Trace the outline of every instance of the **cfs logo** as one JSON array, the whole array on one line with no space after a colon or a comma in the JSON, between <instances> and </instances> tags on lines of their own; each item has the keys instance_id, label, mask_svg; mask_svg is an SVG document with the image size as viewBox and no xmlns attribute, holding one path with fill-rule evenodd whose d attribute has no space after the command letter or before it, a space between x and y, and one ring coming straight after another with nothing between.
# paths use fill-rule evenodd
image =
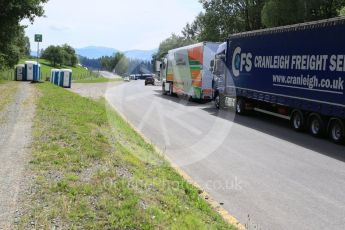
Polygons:
<instances>
[{"instance_id":1,"label":"cfs logo","mask_svg":"<svg viewBox=\"0 0 345 230\"><path fill-rule=\"evenodd\" d=\"M252 57L253 57L251 53L242 53L242 51L240 47L237 47L234 51L232 61L232 70L233 74L235 77L239 77L240 73L244 71L249 72L252 70Z\"/></svg>"}]
</instances>

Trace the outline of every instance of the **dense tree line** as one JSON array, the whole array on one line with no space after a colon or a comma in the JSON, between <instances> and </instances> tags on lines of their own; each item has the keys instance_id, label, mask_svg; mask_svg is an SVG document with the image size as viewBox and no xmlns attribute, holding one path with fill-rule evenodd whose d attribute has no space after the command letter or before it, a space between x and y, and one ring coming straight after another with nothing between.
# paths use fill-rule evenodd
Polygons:
<instances>
[{"instance_id":1,"label":"dense tree line","mask_svg":"<svg viewBox=\"0 0 345 230\"><path fill-rule=\"evenodd\" d=\"M189 44L204 41L215 41L217 42L224 41L232 34L247 31L274 27L323 19L334 17L340 15L345 15L345 0L199 0L205 11L200 13L192 23L188 23L182 30L182 36L173 35L160 44L158 53L153 56L153 62L162 58L168 50Z\"/></svg>"},{"instance_id":2,"label":"dense tree line","mask_svg":"<svg viewBox=\"0 0 345 230\"><path fill-rule=\"evenodd\" d=\"M50 61L51 65L55 67L58 65L63 66L61 65L70 66L74 66L78 63L78 59L74 48L66 44L65 44L61 46L54 46L52 45L46 48L42 53L41 57L46 60Z\"/></svg>"},{"instance_id":3,"label":"dense tree line","mask_svg":"<svg viewBox=\"0 0 345 230\"><path fill-rule=\"evenodd\" d=\"M128 73L131 74L148 74L152 73L153 70L152 65L150 61L148 61L137 59L131 59L129 60L129 64Z\"/></svg>"},{"instance_id":4,"label":"dense tree line","mask_svg":"<svg viewBox=\"0 0 345 230\"><path fill-rule=\"evenodd\" d=\"M79 56L79 60L80 64L93 70L101 70L102 66L101 65L101 58L94 59L86 58L88 57Z\"/></svg>"},{"instance_id":5,"label":"dense tree line","mask_svg":"<svg viewBox=\"0 0 345 230\"><path fill-rule=\"evenodd\" d=\"M24 27L19 24L23 19L27 18L33 23L35 16L42 16L44 12L43 10L42 3L49 1L47 0L0 0L0 69L9 68L18 63L18 62L21 57L29 55L30 51L30 44L29 40L25 35L24 31Z\"/></svg>"},{"instance_id":6,"label":"dense tree line","mask_svg":"<svg viewBox=\"0 0 345 230\"><path fill-rule=\"evenodd\" d=\"M119 52L118 52L111 56L105 56L100 59L102 68L110 72L115 72L116 74L123 75L127 73L128 72L129 62L129 61L123 53Z\"/></svg>"},{"instance_id":7,"label":"dense tree line","mask_svg":"<svg viewBox=\"0 0 345 230\"><path fill-rule=\"evenodd\" d=\"M260 29L299 23L335 17L338 16L341 10L345 5L345 0L200 0L205 12L200 14L191 24L187 24L182 33L186 39L193 39L199 41L223 41L228 38L230 34L241 32Z\"/></svg>"}]
</instances>

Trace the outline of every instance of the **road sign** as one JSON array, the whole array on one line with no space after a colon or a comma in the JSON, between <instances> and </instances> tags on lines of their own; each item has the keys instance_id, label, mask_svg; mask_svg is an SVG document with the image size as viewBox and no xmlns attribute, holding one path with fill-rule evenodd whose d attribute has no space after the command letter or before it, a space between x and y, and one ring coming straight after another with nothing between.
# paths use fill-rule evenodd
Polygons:
<instances>
[{"instance_id":1,"label":"road sign","mask_svg":"<svg viewBox=\"0 0 345 230\"><path fill-rule=\"evenodd\" d=\"M43 38L42 34L35 34L35 42L42 42Z\"/></svg>"}]
</instances>

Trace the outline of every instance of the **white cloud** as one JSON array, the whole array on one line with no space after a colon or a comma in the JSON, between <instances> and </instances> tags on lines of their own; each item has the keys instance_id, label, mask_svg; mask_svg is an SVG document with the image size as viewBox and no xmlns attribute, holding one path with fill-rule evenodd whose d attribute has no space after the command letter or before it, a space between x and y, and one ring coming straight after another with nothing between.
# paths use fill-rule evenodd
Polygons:
<instances>
[{"instance_id":1,"label":"white cloud","mask_svg":"<svg viewBox=\"0 0 345 230\"><path fill-rule=\"evenodd\" d=\"M26 30L28 36L33 39L34 33L42 33L44 37L43 47L53 44L60 44L67 43L77 48L91 45L112 47L123 50L138 49L150 49L158 47L159 43L172 33L179 33L187 22L191 22L202 9L201 4L196 0L96 0L50 0L45 6L45 13L46 17L36 19L34 25L30 25ZM29 24L25 20L23 24Z\"/></svg>"}]
</instances>

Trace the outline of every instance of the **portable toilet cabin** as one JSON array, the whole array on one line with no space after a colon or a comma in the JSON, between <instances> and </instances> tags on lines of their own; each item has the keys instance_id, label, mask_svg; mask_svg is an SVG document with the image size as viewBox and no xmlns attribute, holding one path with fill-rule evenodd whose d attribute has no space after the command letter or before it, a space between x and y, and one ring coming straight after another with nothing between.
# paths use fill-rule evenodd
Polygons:
<instances>
[{"instance_id":1,"label":"portable toilet cabin","mask_svg":"<svg viewBox=\"0 0 345 230\"><path fill-rule=\"evenodd\" d=\"M25 71L25 66L24 64L20 64L16 66L15 71L15 79L13 80L20 81L24 81L26 80Z\"/></svg>"},{"instance_id":2,"label":"portable toilet cabin","mask_svg":"<svg viewBox=\"0 0 345 230\"><path fill-rule=\"evenodd\" d=\"M32 81L36 82L40 81L40 66L37 62L33 61L26 61L25 64L25 70L26 80L28 81Z\"/></svg>"},{"instance_id":3,"label":"portable toilet cabin","mask_svg":"<svg viewBox=\"0 0 345 230\"><path fill-rule=\"evenodd\" d=\"M51 71L51 75L50 82L55 85L59 85L60 70L58 69L52 69Z\"/></svg>"},{"instance_id":4,"label":"portable toilet cabin","mask_svg":"<svg viewBox=\"0 0 345 230\"><path fill-rule=\"evenodd\" d=\"M70 69L63 69L59 71L61 72L60 73L59 86L66 88L71 88L72 76L72 70Z\"/></svg>"}]
</instances>

